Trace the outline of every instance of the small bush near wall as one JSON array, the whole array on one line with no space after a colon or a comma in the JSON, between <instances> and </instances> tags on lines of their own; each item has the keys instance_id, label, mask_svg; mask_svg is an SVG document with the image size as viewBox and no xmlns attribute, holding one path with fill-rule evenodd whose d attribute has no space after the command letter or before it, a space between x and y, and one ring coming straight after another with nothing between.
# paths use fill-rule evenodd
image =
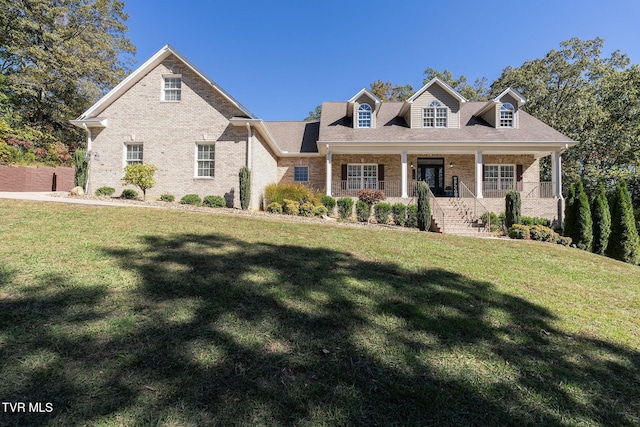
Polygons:
<instances>
[{"instance_id":1,"label":"small bush near wall","mask_svg":"<svg viewBox=\"0 0 640 427\"><path fill-rule=\"evenodd\" d=\"M417 204L412 204L407 206L407 218L406 223L407 227L416 228L418 228L418 208Z\"/></svg>"},{"instance_id":2,"label":"small bush near wall","mask_svg":"<svg viewBox=\"0 0 640 427\"><path fill-rule=\"evenodd\" d=\"M340 219L346 220L351 217L354 203L352 198L348 197L344 197L337 200L336 202Z\"/></svg>"},{"instance_id":3,"label":"small bush near wall","mask_svg":"<svg viewBox=\"0 0 640 427\"><path fill-rule=\"evenodd\" d=\"M371 214L371 205L368 203L362 200L358 200L356 203L356 216L358 221L363 222L368 222Z\"/></svg>"},{"instance_id":4,"label":"small bush near wall","mask_svg":"<svg viewBox=\"0 0 640 427\"><path fill-rule=\"evenodd\" d=\"M540 225L535 225L530 228L530 236L531 240L555 243L558 239L559 236L551 229L547 227Z\"/></svg>"},{"instance_id":5,"label":"small bush near wall","mask_svg":"<svg viewBox=\"0 0 640 427\"><path fill-rule=\"evenodd\" d=\"M304 202L300 207L300 215L307 217L313 217L315 214L315 207L313 203L309 202Z\"/></svg>"},{"instance_id":6,"label":"small bush near wall","mask_svg":"<svg viewBox=\"0 0 640 427\"><path fill-rule=\"evenodd\" d=\"M283 211L281 203L273 202L266 206L267 213L268 212L272 213L281 214Z\"/></svg>"},{"instance_id":7,"label":"small bush near wall","mask_svg":"<svg viewBox=\"0 0 640 427\"><path fill-rule=\"evenodd\" d=\"M493 212L486 212L481 215L481 220L485 225L489 220L490 222L490 230L491 232L495 232L499 230L500 228L500 223L498 215L497 215Z\"/></svg>"},{"instance_id":8,"label":"small bush near wall","mask_svg":"<svg viewBox=\"0 0 640 427\"><path fill-rule=\"evenodd\" d=\"M285 199L283 203L283 213L296 216L299 215L300 207L300 203L294 200Z\"/></svg>"},{"instance_id":9,"label":"small bush near wall","mask_svg":"<svg viewBox=\"0 0 640 427\"><path fill-rule=\"evenodd\" d=\"M363 189L358 192L358 199L366 203L370 206L372 206L378 202L386 199L385 193L380 190L367 189Z\"/></svg>"},{"instance_id":10,"label":"small bush near wall","mask_svg":"<svg viewBox=\"0 0 640 427\"><path fill-rule=\"evenodd\" d=\"M162 194L159 199L160 201L169 202L174 202L176 197L170 194Z\"/></svg>"},{"instance_id":11,"label":"small bush near wall","mask_svg":"<svg viewBox=\"0 0 640 427\"><path fill-rule=\"evenodd\" d=\"M224 198L220 196L210 195L212 196L208 196L204 197L203 202L203 206L214 208L226 207L226 202Z\"/></svg>"},{"instance_id":12,"label":"small bush near wall","mask_svg":"<svg viewBox=\"0 0 640 427\"><path fill-rule=\"evenodd\" d=\"M95 195L98 196L110 196L114 194L115 192L115 188L106 186L104 186L99 188L95 191Z\"/></svg>"},{"instance_id":13,"label":"small bush near wall","mask_svg":"<svg viewBox=\"0 0 640 427\"><path fill-rule=\"evenodd\" d=\"M320 199L314 191L299 184L279 183L277 184L270 184L265 187L264 194L264 198L267 204L275 202L279 203L283 205L285 200L297 201L300 205L308 201L316 205L320 203Z\"/></svg>"},{"instance_id":14,"label":"small bush near wall","mask_svg":"<svg viewBox=\"0 0 640 427\"><path fill-rule=\"evenodd\" d=\"M387 224L392 211L392 205L384 202L379 202L381 203L376 204L374 208L376 221L380 224Z\"/></svg>"},{"instance_id":15,"label":"small bush near wall","mask_svg":"<svg viewBox=\"0 0 640 427\"><path fill-rule=\"evenodd\" d=\"M181 198L180 203L183 204L198 206L201 206L202 203L202 199L196 194L187 194Z\"/></svg>"},{"instance_id":16,"label":"small bush near wall","mask_svg":"<svg viewBox=\"0 0 640 427\"><path fill-rule=\"evenodd\" d=\"M137 199L138 197L138 192L132 189L124 189L121 194L120 198L127 199Z\"/></svg>"},{"instance_id":17,"label":"small bush near wall","mask_svg":"<svg viewBox=\"0 0 640 427\"><path fill-rule=\"evenodd\" d=\"M407 206L402 203L397 203L392 206L393 221L395 225L402 226L406 225Z\"/></svg>"},{"instance_id":18,"label":"small bush near wall","mask_svg":"<svg viewBox=\"0 0 640 427\"><path fill-rule=\"evenodd\" d=\"M328 215L328 211L326 207L322 205L315 207L315 211L314 209L315 216L321 217L326 216Z\"/></svg>"},{"instance_id":19,"label":"small bush near wall","mask_svg":"<svg viewBox=\"0 0 640 427\"><path fill-rule=\"evenodd\" d=\"M520 223L531 227L535 225L541 225L547 227L551 226L550 225L550 221L548 219L544 218L521 216Z\"/></svg>"},{"instance_id":20,"label":"small bush near wall","mask_svg":"<svg viewBox=\"0 0 640 427\"><path fill-rule=\"evenodd\" d=\"M334 209L336 205L336 200L332 197L327 195L323 195L322 197L321 195L320 201L325 208L326 206L327 212L329 215L333 214Z\"/></svg>"},{"instance_id":21,"label":"small bush near wall","mask_svg":"<svg viewBox=\"0 0 640 427\"><path fill-rule=\"evenodd\" d=\"M517 239L528 240L530 239L530 227L524 225L518 224L514 224L509 228L508 232L508 236L513 239Z\"/></svg>"}]
</instances>

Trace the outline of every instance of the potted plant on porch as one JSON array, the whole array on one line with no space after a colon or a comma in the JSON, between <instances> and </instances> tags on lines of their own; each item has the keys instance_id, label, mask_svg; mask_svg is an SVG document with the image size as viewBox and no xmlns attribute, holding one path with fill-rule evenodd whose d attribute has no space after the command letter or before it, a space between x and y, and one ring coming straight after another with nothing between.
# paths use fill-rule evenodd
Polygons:
<instances>
[{"instance_id":1,"label":"potted plant on porch","mask_svg":"<svg viewBox=\"0 0 640 427\"><path fill-rule=\"evenodd\" d=\"M446 186L445 189L445 196L447 197L451 197L452 195L452 186Z\"/></svg>"}]
</instances>

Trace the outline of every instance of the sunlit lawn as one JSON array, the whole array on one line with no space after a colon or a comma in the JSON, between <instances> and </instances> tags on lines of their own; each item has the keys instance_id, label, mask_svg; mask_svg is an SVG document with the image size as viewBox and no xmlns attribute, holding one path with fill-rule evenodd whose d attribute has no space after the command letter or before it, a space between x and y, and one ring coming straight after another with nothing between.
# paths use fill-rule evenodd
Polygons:
<instances>
[{"instance_id":1,"label":"sunlit lawn","mask_svg":"<svg viewBox=\"0 0 640 427\"><path fill-rule=\"evenodd\" d=\"M225 215L135 208L92 207L0 200L0 402L50 403L54 411L9 413L0 406L0 425L33 426L231 425L640 425L640 268L572 249L544 243L471 239L431 234L259 219Z\"/></svg>"}]
</instances>

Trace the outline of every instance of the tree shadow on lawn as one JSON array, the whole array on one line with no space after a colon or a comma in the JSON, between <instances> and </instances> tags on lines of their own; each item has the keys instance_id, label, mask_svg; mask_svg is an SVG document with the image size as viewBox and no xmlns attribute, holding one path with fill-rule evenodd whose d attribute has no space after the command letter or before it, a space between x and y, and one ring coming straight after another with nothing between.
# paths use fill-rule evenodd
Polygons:
<instances>
[{"instance_id":1,"label":"tree shadow on lawn","mask_svg":"<svg viewBox=\"0 0 640 427\"><path fill-rule=\"evenodd\" d=\"M459 274L437 269L407 271L396 265L363 261L347 253L296 246L250 244L217 234L203 236L186 234L167 238L146 236L143 251L105 249L105 253L118 259L123 268L137 272L140 286L129 293L130 309L118 314L116 305L103 303L110 298L106 289L99 287L61 289L57 292L0 301L0 330L5 338L0 352L2 372L9 373L10 383L0 387L2 401L53 401L58 410L51 414L13 414L10 419L17 425L78 425L107 420L117 424L225 425L229 424L426 425L550 425L593 424L632 425L640 422L639 353L585 336L568 336L552 327L553 315L543 308L496 290L493 284L478 282ZM58 326L102 318L112 318L110 333L97 337L60 333ZM21 368L25 358L44 358L41 369L28 372ZM33 305L41 306L41 314L33 318ZM0 280L7 284L13 279L5 274ZM34 318L43 325L34 328Z\"/></svg>"}]
</instances>

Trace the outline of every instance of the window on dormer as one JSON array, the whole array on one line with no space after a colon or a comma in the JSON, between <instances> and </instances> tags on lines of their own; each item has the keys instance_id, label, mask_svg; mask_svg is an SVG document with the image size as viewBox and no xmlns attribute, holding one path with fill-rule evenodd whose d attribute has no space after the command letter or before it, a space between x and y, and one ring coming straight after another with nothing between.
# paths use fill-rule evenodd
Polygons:
<instances>
[{"instance_id":1,"label":"window on dormer","mask_svg":"<svg viewBox=\"0 0 640 427\"><path fill-rule=\"evenodd\" d=\"M505 103L501 106L500 113L500 127L514 127L514 106L509 103Z\"/></svg>"},{"instance_id":2,"label":"window on dormer","mask_svg":"<svg viewBox=\"0 0 640 427\"><path fill-rule=\"evenodd\" d=\"M423 109L423 127L428 128L434 128L432 127L442 128L447 127L447 119L448 115L447 108L442 106L438 101L433 101L429 106Z\"/></svg>"},{"instance_id":3,"label":"window on dormer","mask_svg":"<svg viewBox=\"0 0 640 427\"><path fill-rule=\"evenodd\" d=\"M372 116L371 118L372 111L371 107L367 104L361 104L358 109L358 128L372 128Z\"/></svg>"}]
</instances>

